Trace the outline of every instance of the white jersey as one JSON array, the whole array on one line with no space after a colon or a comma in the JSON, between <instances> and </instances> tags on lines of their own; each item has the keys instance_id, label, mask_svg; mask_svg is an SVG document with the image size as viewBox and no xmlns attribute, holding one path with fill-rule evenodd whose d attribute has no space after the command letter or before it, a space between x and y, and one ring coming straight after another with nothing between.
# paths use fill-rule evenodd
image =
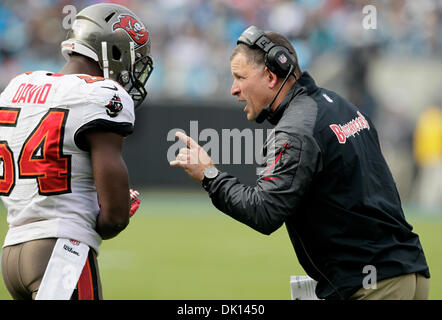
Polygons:
<instances>
[{"instance_id":1,"label":"white jersey","mask_svg":"<svg viewBox=\"0 0 442 320\"><path fill-rule=\"evenodd\" d=\"M64 75L42 71L21 74L14 78L0 96L0 195L8 212L7 219L9 227L3 246L8 246L32 240L51 237L72 239L85 243L97 252L102 239L95 230L99 208L88 146L84 133L87 129L98 128L115 132L125 136L132 132L135 118L133 101L125 90L116 81L85 75Z\"/></svg>"}]
</instances>

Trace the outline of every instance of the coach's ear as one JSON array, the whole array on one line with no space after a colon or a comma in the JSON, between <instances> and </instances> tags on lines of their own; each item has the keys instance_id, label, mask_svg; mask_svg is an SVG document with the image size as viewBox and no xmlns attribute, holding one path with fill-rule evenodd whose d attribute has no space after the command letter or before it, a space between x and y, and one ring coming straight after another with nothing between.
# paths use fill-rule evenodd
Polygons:
<instances>
[{"instance_id":1,"label":"coach's ear","mask_svg":"<svg viewBox=\"0 0 442 320\"><path fill-rule=\"evenodd\" d=\"M278 78L275 73L274 73L267 67L265 67L264 71L266 74L266 78L268 82L268 86L270 89L274 89L277 84L278 80Z\"/></svg>"}]
</instances>

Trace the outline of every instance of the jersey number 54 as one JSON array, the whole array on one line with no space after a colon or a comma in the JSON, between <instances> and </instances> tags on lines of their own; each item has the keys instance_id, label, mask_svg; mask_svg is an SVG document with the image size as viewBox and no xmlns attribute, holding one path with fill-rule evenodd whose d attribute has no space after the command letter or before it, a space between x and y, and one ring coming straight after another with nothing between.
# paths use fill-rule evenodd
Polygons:
<instances>
[{"instance_id":1,"label":"jersey number 54","mask_svg":"<svg viewBox=\"0 0 442 320\"><path fill-rule=\"evenodd\" d=\"M16 174L15 173L18 168L18 179L37 179L39 194L44 195L53 195L67 193L71 192L70 186L71 174L71 156L63 154L62 149L63 145L64 129L69 110L58 108L51 108L42 118L38 124L24 142L16 164L14 160L14 155L6 140L0 140L0 166L3 161L3 173L0 177L0 195L7 196L11 193L15 185ZM16 127L21 108L10 108L0 107L0 126L9 126Z\"/></svg>"}]
</instances>

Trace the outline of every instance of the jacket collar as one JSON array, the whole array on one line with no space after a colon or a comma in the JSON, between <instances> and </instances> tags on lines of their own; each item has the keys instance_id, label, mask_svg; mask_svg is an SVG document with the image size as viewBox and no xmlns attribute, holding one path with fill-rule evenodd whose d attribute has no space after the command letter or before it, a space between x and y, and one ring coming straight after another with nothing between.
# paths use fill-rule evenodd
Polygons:
<instances>
[{"instance_id":1,"label":"jacket collar","mask_svg":"<svg viewBox=\"0 0 442 320\"><path fill-rule=\"evenodd\" d=\"M268 115L267 119L272 125L276 125L278 123L287 107L293 99L295 97L303 93L309 94L314 91L318 88L314 80L306 70L301 76L293 85L286 95L281 103L274 112L272 112Z\"/></svg>"}]
</instances>

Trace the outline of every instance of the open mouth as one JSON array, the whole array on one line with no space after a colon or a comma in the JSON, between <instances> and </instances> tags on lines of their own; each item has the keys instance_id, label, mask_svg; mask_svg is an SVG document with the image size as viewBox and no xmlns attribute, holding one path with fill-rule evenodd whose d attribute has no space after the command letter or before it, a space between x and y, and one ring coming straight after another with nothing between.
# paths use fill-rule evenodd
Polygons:
<instances>
[{"instance_id":1,"label":"open mouth","mask_svg":"<svg viewBox=\"0 0 442 320\"><path fill-rule=\"evenodd\" d=\"M246 112L247 105L247 101L245 100L236 100L240 103L244 103L244 106L243 111Z\"/></svg>"}]
</instances>

